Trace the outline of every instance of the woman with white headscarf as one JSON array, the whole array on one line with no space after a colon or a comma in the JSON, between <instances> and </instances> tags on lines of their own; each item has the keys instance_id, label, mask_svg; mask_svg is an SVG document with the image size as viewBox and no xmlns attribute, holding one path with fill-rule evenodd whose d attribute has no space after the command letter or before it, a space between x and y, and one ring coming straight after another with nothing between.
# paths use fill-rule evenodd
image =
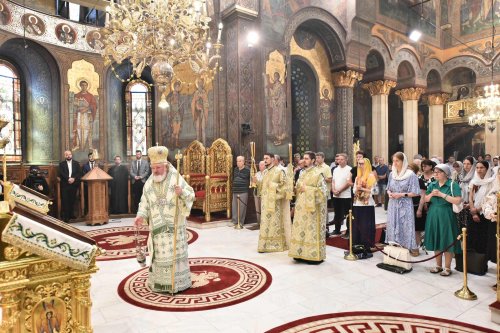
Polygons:
<instances>
[{"instance_id":1,"label":"woman with white headscarf","mask_svg":"<svg viewBox=\"0 0 500 333\"><path fill-rule=\"evenodd\" d=\"M451 170L449 166L445 164L437 164L434 169L436 181L432 182L428 187L426 192L425 201L430 203L426 221L424 242L426 249L435 251L436 255L436 266L429 271L432 273L440 273L441 276L447 276L451 275L451 263L455 252L461 253L460 245L454 245L444 253L444 250L455 241L459 233L456 217L452 208L452 204L459 204L461 201L461 192L458 184L450 179L451 175ZM445 260L445 268L442 267L442 263L443 251Z\"/></svg>"},{"instance_id":2,"label":"woman with white headscarf","mask_svg":"<svg viewBox=\"0 0 500 333\"><path fill-rule=\"evenodd\" d=\"M478 253L487 254L488 227L491 222L484 216L484 212L482 206L487 195L491 190L496 177L490 175L489 168L489 163L486 161L478 161L476 164L476 168L475 175L469 185L469 198L470 212L472 215L472 222L468 223L467 227L468 239L468 248L474 249Z\"/></svg>"},{"instance_id":3,"label":"woman with white headscarf","mask_svg":"<svg viewBox=\"0 0 500 333\"><path fill-rule=\"evenodd\" d=\"M466 156L462 163L462 172L458 174L457 183L459 184L461 191L463 206L463 210L457 214L457 217L460 228L465 227L472 222L472 216L469 210L470 209L469 202L469 185L475 173L475 159L471 156Z\"/></svg>"},{"instance_id":4,"label":"woman with white headscarf","mask_svg":"<svg viewBox=\"0 0 500 333\"><path fill-rule=\"evenodd\" d=\"M497 241L496 236L498 219L497 212L497 194L500 189L500 169L494 168L496 172L496 176L491 177L495 179L492 183L491 189L485 198L482 204L482 209L484 217L489 221L488 225L487 240L487 256L489 260L495 263L497 262Z\"/></svg>"},{"instance_id":5,"label":"woman with white headscarf","mask_svg":"<svg viewBox=\"0 0 500 333\"><path fill-rule=\"evenodd\" d=\"M388 179L387 190L389 200L387 213L388 213L386 236L386 242L394 242L410 250L417 250L417 245L415 239L415 221L412 197L420 195L420 191L418 179L415 173L408 169L408 161L406 155L401 152L397 152L392 157L392 171Z\"/></svg>"}]
</instances>

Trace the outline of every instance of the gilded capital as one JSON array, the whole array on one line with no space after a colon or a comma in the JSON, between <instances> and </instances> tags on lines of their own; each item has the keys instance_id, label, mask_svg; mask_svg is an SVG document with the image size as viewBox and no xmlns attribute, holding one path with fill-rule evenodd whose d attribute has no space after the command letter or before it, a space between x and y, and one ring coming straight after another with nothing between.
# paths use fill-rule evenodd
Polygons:
<instances>
[{"instance_id":1,"label":"gilded capital","mask_svg":"<svg viewBox=\"0 0 500 333\"><path fill-rule=\"evenodd\" d=\"M353 88L356 82L357 81L362 80L363 76L363 74L352 70L347 70L349 71L342 71L336 72L332 74L332 79L334 87L348 87Z\"/></svg>"},{"instance_id":2,"label":"gilded capital","mask_svg":"<svg viewBox=\"0 0 500 333\"><path fill-rule=\"evenodd\" d=\"M425 91L425 89L419 87L415 88L411 87L413 88L408 88L395 91L396 95L400 96L401 100L404 101L414 100L418 100Z\"/></svg>"},{"instance_id":3,"label":"gilded capital","mask_svg":"<svg viewBox=\"0 0 500 333\"><path fill-rule=\"evenodd\" d=\"M396 86L396 82L395 81L387 80L377 80L379 81L375 81L367 83L362 85L363 88L368 90L371 96L382 95L388 95L391 89L395 87Z\"/></svg>"},{"instance_id":4,"label":"gilded capital","mask_svg":"<svg viewBox=\"0 0 500 333\"><path fill-rule=\"evenodd\" d=\"M438 93L434 94L431 94L427 96L427 101L429 106L436 105L442 105L446 104L449 98L451 97L450 94L444 93Z\"/></svg>"}]
</instances>

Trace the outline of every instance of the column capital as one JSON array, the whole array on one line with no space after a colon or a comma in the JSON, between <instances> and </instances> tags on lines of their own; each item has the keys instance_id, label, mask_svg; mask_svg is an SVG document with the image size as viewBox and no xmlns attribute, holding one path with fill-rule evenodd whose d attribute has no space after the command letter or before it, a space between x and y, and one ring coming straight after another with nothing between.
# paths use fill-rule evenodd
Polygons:
<instances>
[{"instance_id":1,"label":"column capital","mask_svg":"<svg viewBox=\"0 0 500 333\"><path fill-rule=\"evenodd\" d=\"M395 81L387 80L379 80L377 81L373 81L362 85L363 88L368 90L371 96L382 95L389 95L390 90L396 86L396 82Z\"/></svg>"},{"instance_id":2,"label":"column capital","mask_svg":"<svg viewBox=\"0 0 500 333\"><path fill-rule=\"evenodd\" d=\"M409 88L398 90L394 93L400 97L402 101L419 100L420 96L425 92L424 88L417 87L415 88L411 87L413 88Z\"/></svg>"},{"instance_id":3,"label":"column capital","mask_svg":"<svg viewBox=\"0 0 500 333\"><path fill-rule=\"evenodd\" d=\"M436 94L431 94L426 96L427 102L429 106L438 105L442 105L446 104L451 95L447 93L434 93Z\"/></svg>"},{"instance_id":4,"label":"column capital","mask_svg":"<svg viewBox=\"0 0 500 333\"><path fill-rule=\"evenodd\" d=\"M346 87L353 88L356 82L362 79L363 75L362 73L351 70L335 72L333 72L332 77L334 87Z\"/></svg>"}]
</instances>

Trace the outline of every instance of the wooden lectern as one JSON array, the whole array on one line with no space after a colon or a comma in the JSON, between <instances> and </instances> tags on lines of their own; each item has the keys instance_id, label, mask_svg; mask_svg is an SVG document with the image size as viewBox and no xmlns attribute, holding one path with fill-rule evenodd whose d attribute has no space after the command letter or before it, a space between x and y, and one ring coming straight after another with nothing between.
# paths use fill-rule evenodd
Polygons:
<instances>
[{"instance_id":1,"label":"wooden lectern","mask_svg":"<svg viewBox=\"0 0 500 333\"><path fill-rule=\"evenodd\" d=\"M109 219L108 204L108 180L114 179L97 166L81 178L82 182L81 187L81 193L84 193L84 187L83 182L87 182L88 189L87 193L88 199L88 212L85 218L86 225L94 225L98 224L100 225L108 223ZM83 211L84 203L84 195L81 195L81 206Z\"/></svg>"}]
</instances>

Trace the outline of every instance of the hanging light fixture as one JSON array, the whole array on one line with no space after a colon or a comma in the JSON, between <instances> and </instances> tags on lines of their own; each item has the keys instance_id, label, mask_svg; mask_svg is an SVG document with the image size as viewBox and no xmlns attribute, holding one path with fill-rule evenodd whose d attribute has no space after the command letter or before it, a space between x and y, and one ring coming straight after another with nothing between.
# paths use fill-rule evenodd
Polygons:
<instances>
[{"instance_id":1,"label":"hanging light fixture","mask_svg":"<svg viewBox=\"0 0 500 333\"><path fill-rule=\"evenodd\" d=\"M102 30L104 47L101 51L107 65L119 64L128 59L132 66L132 74L128 81L134 77L140 78L145 67L150 66L153 80L162 96L175 75L174 66L188 61L195 74L199 74L218 71L220 54L222 25L220 23L217 43L213 45L210 41L210 25L211 19L207 13L206 0L119 0L112 0L107 8L106 25Z\"/></svg>"},{"instance_id":2,"label":"hanging light fixture","mask_svg":"<svg viewBox=\"0 0 500 333\"><path fill-rule=\"evenodd\" d=\"M500 103L500 94L499 85L494 83L494 67L495 45L495 36L494 11L494 0L492 0L492 42L491 48L492 46L491 56L487 54L485 55L491 63L491 82L489 86L484 87L484 96L478 99L477 106L481 111L470 116L469 119L469 125L474 126L486 126L492 133L496 128L497 122L500 118L500 112L498 108Z\"/></svg>"}]
</instances>

